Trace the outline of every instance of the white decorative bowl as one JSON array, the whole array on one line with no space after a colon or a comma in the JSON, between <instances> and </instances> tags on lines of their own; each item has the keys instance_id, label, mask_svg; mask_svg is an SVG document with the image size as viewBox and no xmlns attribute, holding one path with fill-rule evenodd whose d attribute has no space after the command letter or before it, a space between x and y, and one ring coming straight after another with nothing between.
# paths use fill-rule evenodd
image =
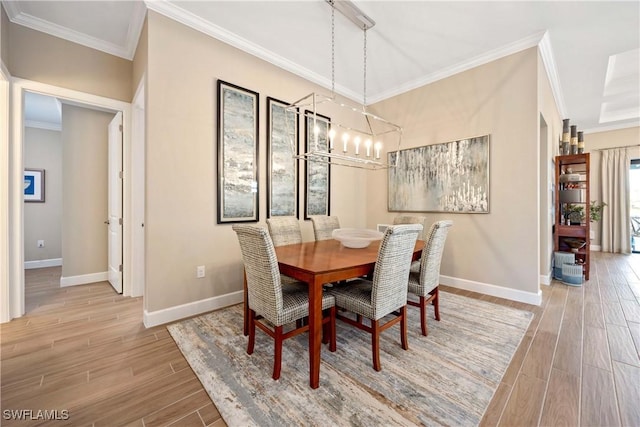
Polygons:
<instances>
[{"instance_id":1,"label":"white decorative bowl","mask_svg":"<svg viewBox=\"0 0 640 427\"><path fill-rule=\"evenodd\" d=\"M375 230L350 228L341 228L333 230L332 235L333 238L341 242L342 245L349 248L365 248L369 246L371 242L382 239L383 233Z\"/></svg>"}]
</instances>

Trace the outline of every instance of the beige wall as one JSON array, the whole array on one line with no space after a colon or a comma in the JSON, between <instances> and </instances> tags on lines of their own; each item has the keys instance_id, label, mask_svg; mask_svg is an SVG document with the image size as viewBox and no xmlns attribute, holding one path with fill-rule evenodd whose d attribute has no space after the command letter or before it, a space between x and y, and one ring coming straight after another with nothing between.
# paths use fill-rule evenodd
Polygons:
<instances>
[{"instance_id":1,"label":"beige wall","mask_svg":"<svg viewBox=\"0 0 640 427\"><path fill-rule=\"evenodd\" d=\"M0 6L0 58L5 65L5 66L9 67L9 20L3 7Z\"/></svg>"},{"instance_id":2,"label":"beige wall","mask_svg":"<svg viewBox=\"0 0 640 427\"><path fill-rule=\"evenodd\" d=\"M10 47L9 52L9 61L5 62L12 76L49 84L56 86L129 102L132 97L132 62L115 56L36 31L20 25L9 23L9 30Z\"/></svg>"},{"instance_id":3,"label":"beige wall","mask_svg":"<svg viewBox=\"0 0 640 427\"><path fill-rule=\"evenodd\" d=\"M403 148L407 148L446 142L490 133L490 214L458 214L424 213L428 223L443 219L453 219L454 225L449 234L441 267L441 274L455 281L469 281L533 293L537 293L539 288L538 213L539 157L537 79L538 54L535 47L380 102L373 107L380 115L404 127ZM367 227L373 227L377 223L389 223L397 213L387 211L386 189L387 185L387 173L371 174L367 184Z\"/></svg>"},{"instance_id":4,"label":"beige wall","mask_svg":"<svg viewBox=\"0 0 640 427\"><path fill-rule=\"evenodd\" d=\"M63 277L105 272L107 271L107 226L103 223L108 217L107 211L108 125L114 114L63 104L62 116L63 168L63 209L62 232Z\"/></svg>"},{"instance_id":5,"label":"beige wall","mask_svg":"<svg viewBox=\"0 0 640 427\"><path fill-rule=\"evenodd\" d=\"M624 129L602 132L584 134L585 146L585 152L590 152L590 163L591 171L590 176L591 188L590 195L591 200L601 201L600 174L601 162L600 164L601 154L600 149L617 147L634 146L631 150L631 158L636 159L640 158L640 127L633 127ZM598 246L600 245L601 227L601 222L591 224L591 229L595 231L595 235L591 243Z\"/></svg>"},{"instance_id":6,"label":"beige wall","mask_svg":"<svg viewBox=\"0 0 640 427\"><path fill-rule=\"evenodd\" d=\"M259 190L260 194L260 224L264 225L266 213L266 97L271 96L287 101L294 101L315 89L310 83L257 58L150 11L148 15L148 60L146 93L147 135L147 170L146 267L147 281L144 306L149 312L242 290L242 263L237 239L229 224L216 225L216 80L220 79L258 92L260 96L259 146L260 158ZM339 216L343 226L365 226L366 177L362 171L349 168L334 168L332 175L332 213ZM305 241L314 239L310 221L301 221ZM195 279L196 265L206 265L206 278ZM301 170L300 188L302 193L304 175Z\"/></svg>"},{"instance_id":7,"label":"beige wall","mask_svg":"<svg viewBox=\"0 0 640 427\"><path fill-rule=\"evenodd\" d=\"M24 163L26 168L45 169L45 203L24 203L24 241L25 261L56 259L62 258L61 234L62 228L62 147L61 132L28 127L25 128ZM37 240L45 240L45 248L37 248Z\"/></svg>"}]
</instances>

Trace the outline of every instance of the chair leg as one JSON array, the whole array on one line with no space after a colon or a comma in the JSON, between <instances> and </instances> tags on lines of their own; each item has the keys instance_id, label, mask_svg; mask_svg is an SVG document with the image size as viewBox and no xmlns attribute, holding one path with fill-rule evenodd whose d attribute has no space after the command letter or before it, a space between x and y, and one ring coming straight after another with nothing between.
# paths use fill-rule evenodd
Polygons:
<instances>
[{"instance_id":1,"label":"chair leg","mask_svg":"<svg viewBox=\"0 0 640 427\"><path fill-rule=\"evenodd\" d=\"M337 347L336 338L336 308L335 306L330 309L330 319L329 323L330 327L330 350L331 352L335 352Z\"/></svg>"},{"instance_id":2,"label":"chair leg","mask_svg":"<svg viewBox=\"0 0 640 427\"><path fill-rule=\"evenodd\" d=\"M246 278L246 272L244 272L244 276L243 293L244 296L243 301L243 314L244 314L243 318L244 322L243 327L243 333L246 337L249 333L249 317L250 315L248 305L248 290Z\"/></svg>"},{"instance_id":3,"label":"chair leg","mask_svg":"<svg viewBox=\"0 0 640 427\"><path fill-rule=\"evenodd\" d=\"M407 308L408 307L404 306L400 309L401 315L400 313L401 319L400 323L401 337L401 341L402 347L404 350L408 350L407 325Z\"/></svg>"},{"instance_id":4,"label":"chair leg","mask_svg":"<svg viewBox=\"0 0 640 427\"><path fill-rule=\"evenodd\" d=\"M247 332L249 337L247 349L247 353L250 355L254 352L255 336L255 311L248 309L247 312L247 317L248 323L247 327L248 331Z\"/></svg>"},{"instance_id":5,"label":"chair leg","mask_svg":"<svg viewBox=\"0 0 640 427\"><path fill-rule=\"evenodd\" d=\"M426 297L420 295L419 300L420 319L422 335L427 337L428 333L427 322L426 316L427 318L426 307Z\"/></svg>"},{"instance_id":6,"label":"chair leg","mask_svg":"<svg viewBox=\"0 0 640 427\"><path fill-rule=\"evenodd\" d=\"M432 303L434 307L435 319L440 322L439 305L439 290L437 286L434 290L432 290L430 294L435 296L432 302Z\"/></svg>"},{"instance_id":7,"label":"chair leg","mask_svg":"<svg viewBox=\"0 0 640 427\"><path fill-rule=\"evenodd\" d=\"M379 353L379 335L380 337L379 321L375 320L371 320L372 347L373 365L374 370L379 371L381 370L380 360Z\"/></svg>"},{"instance_id":8,"label":"chair leg","mask_svg":"<svg viewBox=\"0 0 640 427\"><path fill-rule=\"evenodd\" d=\"M283 326L278 326L274 328L274 341L275 339L274 347L274 364L273 375L272 377L275 381L279 379L281 371L282 350L283 340Z\"/></svg>"}]
</instances>

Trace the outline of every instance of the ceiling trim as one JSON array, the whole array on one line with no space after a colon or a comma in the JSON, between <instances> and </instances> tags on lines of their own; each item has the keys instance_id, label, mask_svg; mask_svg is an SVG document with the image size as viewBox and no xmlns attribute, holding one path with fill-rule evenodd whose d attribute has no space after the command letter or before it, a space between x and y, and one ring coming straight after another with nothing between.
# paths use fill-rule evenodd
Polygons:
<instances>
[{"instance_id":1,"label":"ceiling trim","mask_svg":"<svg viewBox=\"0 0 640 427\"><path fill-rule=\"evenodd\" d=\"M299 65L279 55L241 37L223 28L209 22L165 0L158 0L150 1L146 0L147 8L183 24L197 31L201 32L279 67L288 71L327 89L331 89L331 80L317 73ZM363 95L336 83L335 92L361 104Z\"/></svg>"},{"instance_id":2,"label":"ceiling trim","mask_svg":"<svg viewBox=\"0 0 640 427\"><path fill-rule=\"evenodd\" d=\"M136 4L134 16L128 29L127 40L127 46L122 46L96 38L39 18L23 12L19 8L15 3L2 2L9 18L11 22L20 25L69 41L116 56L129 60L133 59L138 40L144 21L146 9L143 4L139 3Z\"/></svg>"},{"instance_id":3,"label":"ceiling trim","mask_svg":"<svg viewBox=\"0 0 640 427\"><path fill-rule=\"evenodd\" d=\"M62 128L61 124L57 123L46 122L30 120L26 120L25 119L24 124L25 127L41 129L46 130L56 131L60 131L63 129Z\"/></svg>"},{"instance_id":4,"label":"ceiling trim","mask_svg":"<svg viewBox=\"0 0 640 427\"><path fill-rule=\"evenodd\" d=\"M583 130L585 135L595 133L610 131L625 129L630 128L640 127L640 120L627 123L610 125L611 126L600 126Z\"/></svg>"},{"instance_id":5,"label":"ceiling trim","mask_svg":"<svg viewBox=\"0 0 640 427\"><path fill-rule=\"evenodd\" d=\"M501 47L452 66L419 78L395 88L390 89L371 97L370 103L380 102L386 99L435 82L454 75L488 63L538 45L540 41L544 36L544 32L540 32Z\"/></svg>"},{"instance_id":6,"label":"ceiling trim","mask_svg":"<svg viewBox=\"0 0 640 427\"><path fill-rule=\"evenodd\" d=\"M548 32L546 30L539 44L539 50L547 75L560 116L563 118L568 116L560 83L555 60Z\"/></svg>"},{"instance_id":7,"label":"ceiling trim","mask_svg":"<svg viewBox=\"0 0 640 427\"><path fill-rule=\"evenodd\" d=\"M127 33L125 49L127 53L126 59L133 60L139 41L140 36L143 28L147 12L147 8L144 2L136 2L134 8L133 15L130 22Z\"/></svg>"}]
</instances>

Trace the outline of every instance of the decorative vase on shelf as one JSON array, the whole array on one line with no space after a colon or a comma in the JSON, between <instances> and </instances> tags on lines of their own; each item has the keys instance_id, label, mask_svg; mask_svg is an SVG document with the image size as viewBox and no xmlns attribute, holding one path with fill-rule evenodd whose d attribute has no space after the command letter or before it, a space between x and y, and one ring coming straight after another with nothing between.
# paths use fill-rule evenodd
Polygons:
<instances>
[{"instance_id":1,"label":"decorative vase on shelf","mask_svg":"<svg viewBox=\"0 0 640 427\"><path fill-rule=\"evenodd\" d=\"M570 154L570 128L569 123L570 119L563 119L563 129L562 138L563 154L566 155Z\"/></svg>"},{"instance_id":2,"label":"decorative vase on shelf","mask_svg":"<svg viewBox=\"0 0 640 427\"><path fill-rule=\"evenodd\" d=\"M577 129L577 125L571 125L570 130L571 128L570 138L571 154L578 154L578 144Z\"/></svg>"},{"instance_id":3,"label":"decorative vase on shelf","mask_svg":"<svg viewBox=\"0 0 640 427\"><path fill-rule=\"evenodd\" d=\"M584 133L583 131L579 131L578 133L577 131L578 139L578 154L583 154L584 152L585 145L584 142Z\"/></svg>"}]
</instances>

